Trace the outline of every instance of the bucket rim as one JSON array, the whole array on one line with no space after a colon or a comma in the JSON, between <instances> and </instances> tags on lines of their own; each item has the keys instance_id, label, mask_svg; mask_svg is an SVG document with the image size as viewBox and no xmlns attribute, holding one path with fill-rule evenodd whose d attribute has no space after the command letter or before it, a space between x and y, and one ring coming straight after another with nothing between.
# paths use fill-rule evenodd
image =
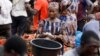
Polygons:
<instances>
[{"instance_id":1,"label":"bucket rim","mask_svg":"<svg viewBox=\"0 0 100 56\"><path fill-rule=\"evenodd\" d=\"M46 39L42 38L39 38L34 40L46 40L54 42L60 45L58 46L60 47L54 48L50 48L37 45L31 41L35 41L33 40L31 40L30 43L35 46L41 48L50 50L54 50L61 49L62 48L62 44L56 41Z\"/></svg>"}]
</instances>

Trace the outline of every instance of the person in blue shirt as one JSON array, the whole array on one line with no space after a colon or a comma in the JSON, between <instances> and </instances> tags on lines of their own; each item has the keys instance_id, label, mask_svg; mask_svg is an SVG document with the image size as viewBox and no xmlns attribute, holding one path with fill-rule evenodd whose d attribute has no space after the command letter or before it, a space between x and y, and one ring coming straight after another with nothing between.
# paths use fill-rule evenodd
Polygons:
<instances>
[{"instance_id":1,"label":"person in blue shirt","mask_svg":"<svg viewBox=\"0 0 100 56\"><path fill-rule=\"evenodd\" d=\"M79 31L76 31L75 43L75 47L80 47L81 39L81 35L82 37L83 32Z\"/></svg>"},{"instance_id":2,"label":"person in blue shirt","mask_svg":"<svg viewBox=\"0 0 100 56\"><path fill-rule=\"evenodd\" d=\"M90 21L84 25L83 30L83 32L91 30L92 31L99 35L100 32L99 27L100 29L99 22L100 21L95 20L95 16L92 14L91 13L88 17L89 20L90 18Z\"/></svg>"}]
</instances>

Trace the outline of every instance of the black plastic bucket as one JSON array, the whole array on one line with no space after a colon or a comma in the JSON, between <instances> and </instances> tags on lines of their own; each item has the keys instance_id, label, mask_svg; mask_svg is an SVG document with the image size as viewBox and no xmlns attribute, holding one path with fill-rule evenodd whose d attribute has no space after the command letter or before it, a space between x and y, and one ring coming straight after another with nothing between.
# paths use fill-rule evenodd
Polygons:
<instances>
[{"instance_id":1,"label":"black plastic bucket","mask_svg":"<svg viewBox=\"0 0 100 56\"><path fill-rule=\"evenodd\" d=\"M44 39L35 39L37 40L33 40L31 41L33 54L35 56L57 56L60 51L60 50L62 47L63 46L59 43L55 41Z\"/></svg>"}]
</instances>

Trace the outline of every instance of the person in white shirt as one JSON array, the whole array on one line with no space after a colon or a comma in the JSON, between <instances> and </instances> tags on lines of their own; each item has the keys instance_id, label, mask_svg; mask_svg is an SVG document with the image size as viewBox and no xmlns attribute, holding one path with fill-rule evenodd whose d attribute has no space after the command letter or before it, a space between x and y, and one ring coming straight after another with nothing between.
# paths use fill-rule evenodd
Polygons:
<instances>
[{"instance_id":1,"label":"person in white shirt","mask_svg":"<svg viewBox=\"0 0 100 56\"><path fill-rule=\"evenodd\" d=\"M12 21L10 13L11 12L12 4L9 0L0 0L0 36L3 36L7 38L11 37L11 25Z\"/></svg>"},{"instance_id":2,"label":"person in white shirt","mask_svg":"<svg viewBox=\"0 0 100 56\"><path fill-rule=\"evenodd\" d=\"M99 21L94 19L97 18L94 16L96 15L90 14L86 17L88 18L87 21L88 21L84 26L83 28L83 32L91 30L92 31L99 35L100 35L100 28Z\"/></svg>"},{"instance_id":3,"label":"person in white shirt","mask_svg":"<svg viewBox=\"0 0 100 56\"><path fill-rule=\"evenodd\" d=\"M13 20L12 27L12 34L15 35L17 34L18 36L22 36L24 33L26 27L27 15L26 9L28 9L32 10L30 4L29 6L29 1L31 0L12 0L12 5L13 3L12 7L13 6L11 14L12 16L12 22Z\"/></svg>"},{"instance_id":4,"label":"person in white shirt","mask_svg":"<svg viewBox=\"0 0 100 56\"><path fill-rule=\"evenodd\" d=\"M100 44L100 40L97 34L92 31L88 31L84 32L81 38L81 46L74 49L70 50L66 52L65 52L63 56L100 56L100 51L99 50Z\"/></svg>"}]
</instances>

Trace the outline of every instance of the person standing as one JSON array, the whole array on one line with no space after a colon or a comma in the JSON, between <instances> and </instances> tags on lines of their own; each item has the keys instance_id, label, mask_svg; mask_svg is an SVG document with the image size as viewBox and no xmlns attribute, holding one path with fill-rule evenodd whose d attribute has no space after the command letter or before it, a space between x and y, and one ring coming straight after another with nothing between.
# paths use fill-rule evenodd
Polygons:
<instances>
[{"instance_id":1,"label":"person standing","mask_svg":"<svg viewBox=\"0 0 100 56\"><path fill-rule=\"evenodd\" d=\"M0 0L0 36L3 36L7 38L7 39L11 37L11 24L12 22L10 12L11 12L12 4L9 0Z\"/></svg>"},{"instance_id":2,"label":"person standing","mask_svg":"<svg viewBox=\"0 0 100 56\"><path fill-rule=\"evenodd\" d=\"M33 24L33 30L34 34L38 29L39 23L39 21L44 20L48 17L48 1L46 0L36 0L34 4L34 11Z\"/></svg>"},{"instance_id":3,"label":"person standing","mask_svg":"<svg viewBox=\"0 0 100 56\"><path fill-rule=\"evenodd\" d=\"M82 31L82 29L85 23L85 19L83 19L87 16L85 15L92 13L93 8L93 4L91 0L79 0L78 8L77 17L78 29L80 31ZM89 10L88 8L89 6Z\"/></svg>"},{"instance_id":4,"label":"person standing","mask_svg":"<svg viewBox=\"0 0 100 56\"><path fill-rule=\"evenodd\" d=\"M12 34L15 35L17 34L18 36L22 36L24 33L26 26L27 18L27 14L26 9L28 9L32 10L30 4L29 6L29 1L31 0L12 0L13 7L12 10L11 14L12 16L12 22L13 20L12 27Z\"/></svg>"}]
</instances>

